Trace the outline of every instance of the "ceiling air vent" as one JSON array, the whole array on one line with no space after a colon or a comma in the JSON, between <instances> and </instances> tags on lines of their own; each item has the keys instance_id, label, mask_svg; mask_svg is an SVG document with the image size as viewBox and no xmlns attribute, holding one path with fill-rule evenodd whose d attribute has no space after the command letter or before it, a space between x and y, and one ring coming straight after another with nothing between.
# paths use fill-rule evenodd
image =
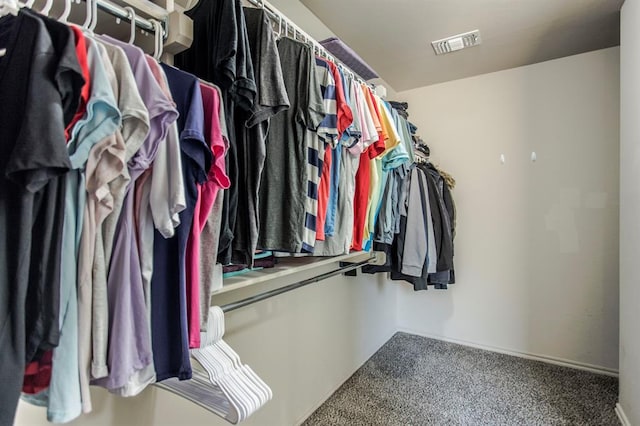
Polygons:
<instances>
[{"instance_id":1,"label":"ceiling air vent","mask_svg":"<svg viewBox=\"0 0 640 426\"><path fill-rule=\"evenodd\" d=\"M476 30L434 41L431 43L436 55L441 55L481 44L481 40L479 30Z\"/></svg>"}]
</instances>

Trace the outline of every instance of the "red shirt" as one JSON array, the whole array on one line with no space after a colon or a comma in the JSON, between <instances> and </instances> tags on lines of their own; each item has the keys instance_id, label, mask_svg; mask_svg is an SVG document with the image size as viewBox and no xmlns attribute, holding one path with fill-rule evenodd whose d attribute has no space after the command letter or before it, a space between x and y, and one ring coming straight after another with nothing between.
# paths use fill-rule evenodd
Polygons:
<instances>
[{"instance_id":1,"label":"red shirt","mask_svg":"<svg viewBox=\"0 0 640 426\"><path fill-rule=\"evenodd\" d=\"M332 154L331 147L327 146L325 150L325 156L322 173L319 184L318 193L318 210L316 220L316 240L321 241L325 239L324 229L325 225L328 205L328 200L330 195ZM333 62L325 60L329 67L334 78L336 93L336 110L337 120L338 142L341 138L343 133L353 123L353 113L346 100L343 85L342 77L337 67Z\"/></svg>"},{"instance_id":2,"label":"red shirt","mask_svg":"<svg viewBox=\"0 0 640 426\"><path fill-rule=\"evenodd\" d=\"M371 160L382 154L386 150L385 141L388 137L385 133L381 125L378 131L378 140L368 147L361 155L359 167L356 176L356 184L354 202L354 224L352 245L352 249L359 251L363 249L364 230L367 218L367 208L369 200L370 182L370 174ZM371 92L368 87L363 87L364 96L371 113L375 115L374 121L380 122L380 112Z\"/></svg>"},{"instance_id":3,"label":"red shirt","mask_svg":"<svg viewBox=\"0 0 640 426\"><path fill-rule=\"evenodd\" d=\"M196 202L191 230L187 244L186 261L186 278L189 348L200 348L200 236L205 226L219 190L229 188L230 182L225 170L225 158L226 146L222 132L219 117L221 99L215 89L205 84L200 85L202 95L205 121L205 136L213 155L214 160L208 174L208 181L198 187L198 197Z\"/></svg>"},{"instance_id":4,"label":"red shirt","mask_svg":"<svg viewBox=\"0 0 640 426\"><path fill-rule=\"evenodd\" d=\"M345 97L342 79L341 75L336 65L330 61L327 62L332 72L334 78L336 91L337 126L338 134L338 139L340 139L345 130L353 123L353 113L347 102Z\"/></svg>"},{"instance_id":5,"label":"red shirt","mask_svg":"<svg viewBox=\"0 0 640 426\"><path fill-rule=\"evenodd\" d=\"M81 97L78 108L72 120L65 130L65 134L67 141L69 141L71 132L76 123L84 116L90 95L91 83L90 72L87 57L87 51L85 37L81 30L77 27L72 25L70 27L73 32L75 39L76 52L85 82L81 90Z\"/></svg>"}]
</instances>

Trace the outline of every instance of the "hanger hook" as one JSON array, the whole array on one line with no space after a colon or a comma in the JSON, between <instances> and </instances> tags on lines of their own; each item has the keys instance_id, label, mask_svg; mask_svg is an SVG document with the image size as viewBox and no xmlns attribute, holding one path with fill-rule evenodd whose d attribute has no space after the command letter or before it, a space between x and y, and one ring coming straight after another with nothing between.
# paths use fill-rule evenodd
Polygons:
<instances>
[{"instance_id":1,"label":"hanger hook","mask_svg":"<svg viewBox=\"0 0 640 426\"><path fill-rule=\"evenodd\" d=\"M91 21L89 26L89 30L93 32L97 25L98 17L98 9L97 0L92 0L92 12Z\"/></svg>"},{"instance_id":2,"label":"hanger hook","mask_svg":"<svg viewBox=\"0 0 640 426\"><path fill-rule=\"evenodd\" d=\"M50 12L53 5L53 0L47 0L43 9L39 12L43 15L47 16Z\"/></svg>"},{"instance_id":3,"label":"hanger hook","mask_svg":"<svg viewBox=\"0 0 640 426\"><path fill-rule=\"evenodd\" d=\"M152 20L155 30L155 46L154 53L153 57L159 62L163 52L164 37L162 24L156 20Z\"/></svg>"},{"instance_id":4,"label":"hanger hook","mask_svg":"<svg viewBox=\"0 0 640 426\"><path fill-rule=\"evenodd\" d=\"M278 16L279 21L278 26L278 38L280 38L282 33L282 17L280 16Z\"/></svg>"},{"instance_id":5,"label":"hanger hook","mask_svg":"<svg viewBox=\"0 0 640 426\"><path fill-rule=\"evenodd\" d=\"M93 6L93 2L96 0L86 0L86 15L85 20L82 26L85 29L89 29L89 25L91 24L92 18Z\"/></svg>"},{"instance_id":6,"label":"hanger hook","mask_svg":"<svg viewBox=\"0 0 640 426\"><path fill-rule=\"evenodd\" d=\"M72 0L65 0L65 6L62 15L57 19L61 22L67 22L68 17L71 11L72 4Z\"/></svg>"},{"instance_id":7,"label":"hanger hook","mask_svg":"<svg viewBox=\"0 0 640 426\"><path fill-rule=\"evenodd\" d=\"M132 7L128 6L124 8L124 9L128 11L128 15L130 20L131 25L131 29L130 36L128 43L130 44L134 44L136 35L136 15L135 11Z\"/></svg>"}]
</instances>

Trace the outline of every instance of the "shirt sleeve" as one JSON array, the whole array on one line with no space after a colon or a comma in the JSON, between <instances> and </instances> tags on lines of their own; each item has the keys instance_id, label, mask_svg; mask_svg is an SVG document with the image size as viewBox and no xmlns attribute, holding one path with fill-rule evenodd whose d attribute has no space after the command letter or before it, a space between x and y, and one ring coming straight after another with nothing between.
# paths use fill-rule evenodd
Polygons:
<instances>
[{"instance_id":1,"label":"shirt sleeve","mask_svg":"<svg viewBox=\"0 0 640 426\"><path fill-rule=\"evenodd\" d=\"M307 97L307 101L305 115L305 123L307 127L312 130L316 130L323 120L325 116L326 112L323 102L323 97L321 92L321 88L316 71L315 60L312 53L309 48L305 48L302 56L304 69L303 67L300 79L307 79L308 83L308 87L306 87Z\"/></svg>"}]
</instances>

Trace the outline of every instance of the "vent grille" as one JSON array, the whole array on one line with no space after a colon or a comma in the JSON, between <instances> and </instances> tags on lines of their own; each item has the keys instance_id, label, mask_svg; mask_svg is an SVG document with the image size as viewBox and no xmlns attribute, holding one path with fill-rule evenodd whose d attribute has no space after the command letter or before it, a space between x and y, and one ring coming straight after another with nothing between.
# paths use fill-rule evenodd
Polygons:
<instances>
[{"instance_id":1,"label":"vent grille","mask_svg":"<svg viewBox=\"0 0 640 426\"><path fill-rule=\"evenodd\" d=\"M480 33L479 30L475 30L464 33L438 40L431 43L436 55L440 55L449 53L466 48L475 46L481 43Z\"/></svg>"}]
</instances>

